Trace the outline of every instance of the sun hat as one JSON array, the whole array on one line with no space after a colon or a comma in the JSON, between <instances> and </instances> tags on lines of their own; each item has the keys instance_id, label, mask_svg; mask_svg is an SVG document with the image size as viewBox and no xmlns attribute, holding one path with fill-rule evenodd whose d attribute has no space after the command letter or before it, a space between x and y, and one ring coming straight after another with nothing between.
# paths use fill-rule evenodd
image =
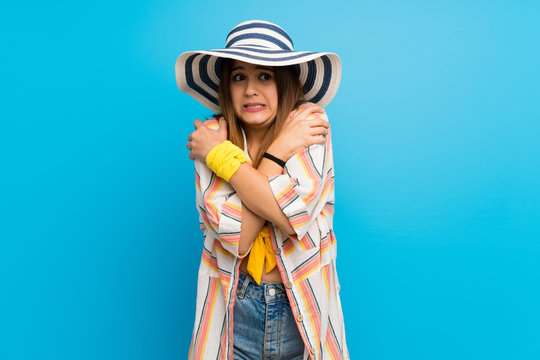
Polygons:
<instances>
[{"instance_id":1,"label":"sun hat","mask_svg":"<svg viewBox=\"0 0 540 360\"><path fill-rule=\"evenodd\" d=\"M279 26L269 22L260 20L250 20L242 23L233 28L227 36L225 48L206 51L190 51L182 53L176 60L175 69L177 85L180 90L190 95L210 110L217 113L221 112L218 100L218 91L220 79L222 58L234 59L258 65L271 66L280 66L293 65L298 76L304 93L305 100L315 103L322 107L327 106L336 94L341 78L341 63L339 58L336 54L327 52L293 51L293 42L287 33Z\"/></svg>"}]
</instances>

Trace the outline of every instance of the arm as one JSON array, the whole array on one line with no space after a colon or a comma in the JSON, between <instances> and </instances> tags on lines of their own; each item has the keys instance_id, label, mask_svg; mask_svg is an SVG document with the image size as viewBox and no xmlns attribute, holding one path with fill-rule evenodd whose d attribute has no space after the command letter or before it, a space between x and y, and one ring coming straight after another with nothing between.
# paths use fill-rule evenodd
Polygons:
<instances>
[{"instance_id":1,"label":"arm","mask_svg":"<svg viewBox=\"0 0 540 360\"><path fill-rule=\"evenodd\" d=\"M334 177L331 136L328 132L325 143L312 145L298 153L287 162L285 174L274 176L269 179L269 183L275 198L281 210L286 216L296 235L290 238L300 240L310 247L312 233L307 233L327 204L331 208L334 202Z\"/></svg>"},{"instance_id":2,"label":"arm","mask_svg":"<svg viewBox=\"0 0 540 360\"><path fill-rule=\"evenodd\" d=\"M230 183L235 190L245 206L259 216L278 226L286 232L293 233L293 229L289 224L287 218L280 208L273 194L268 181L268 177L263 172L256 169L247 164L243 164L231 178ZM264 172L265 164L261 163L261 167ZM273 175L277 175L274 171ZM265 163L270 162L265 160Z\"/></svg>"},{"instance_id":3,"label":"arm","mask_svg":"<svg viewBox=\"0 0 540 360\"><path fill-rule=\"evenodd\" d=\"M227 182L216 176L202 161L196 160L195 165L196 170L197 198L198 210L200 215L201 229L207 228L214 232L225 249L236 256L242 257L248 253L254 240L264 225L266 220L255 214L239 200L239 196ZM259 170L272 174L277 174L281 172L281 167L266 161L259 166ZM246 167L256 172L251 166L246 164ZM271 197L270 187L267 187ZM276 203L272 196L272 201Z\"/></svg>"},{"instance_id":4,"label":"arm","mask_svg":"<svg viewBox=\"0 0 540 360\"><path fill-rule=\"evenodd\" d=\"M239 253L243 255L247 254L249 251L253 242L266 222L266 220L252 212L248 206L242 206L242 230L239 242ZM247 167L262 174L279 174L281 171L281 167L265 158L256 170L250 166ZM244 189L245 186L237 184L236 187L233 183L234 174L231 180L231 185L236 189ZM242 196L239 193L239 195L242 200ZM237 179L238 181L242 181L241 179Z\"/></svg>"},{"instance_id":5,"label":"arm","mask_svg":"<svg viewBox=\"0 0 540 360\"><path fill-rule=\"evenodd\" d=\"M257 236L267 221L255 214L245 206L242 206L242 216L241 233L239 241L239 256L243 257L249 252L254 241Z\"/></svg>"},{"instance_id":6,"label":"arm","mask_svg":"<svg viewBox=\"0 0 540 360\"><path fill-rule=\"evenodd\" d=\"M263 159L258 169L254 169L248 164L243 164L229 181L237 193L202 192L203 205L199 207L199 213L204 213L205 208L209 208L211 216L206 218L210 221L204 221L205 224L212 223L212 228L225 246L230 245L228 250L235 255L247 253L254 239L267 219L277 225L290 234L294 234L294 230L286 216L277 202L268 181L269 176L282 173L281 167L267 159ZM321 120L306 120L311 114L325 111L314 105L303 106L303 114L294 119L293 112L279 136L268 151L283 159L288 159L290 155L311 144L325 142L324 138L319 135L326 135L328 126L327 121ZM200 171L211 172L202 161L213 147L226 139L226 123L222 120L220 130L216 131L207 128L217 129L217 121L209 121L201 128L202 123L196 119L195 125L197 130L188 137L189 141L187 146L190 151L190 159L197 159L196 164ZM213 174L216 182L220 179L225 184L230 185ZM216 188L223 186L215 184ZM241 201L235 199L237 195Z\"/></svg>"},{"instance_id":7,"label":"arm","mask_svg":"<svg viewBox=\"0 0 540 360\"><path fill-rule=\"evenodd\" d=\"M245 164L231 177L230 182L237 192L244 204L254 213L278 226L290 236L304 236L311 223L311 215L321 209L317 204L325 204L321 196L327 193L333 180L333 172L329 176L327 169L332 167L331 161L330 138L316 136L316 140L309 138L302 138L302 134L312 134L301 129L299 121L304 121L308 124L315 120L309 120L305 117L287 123L280 135L269 148L268 152L283 159L290 159L287 163L286 168L288 172L292 172L293 178L287 173L281 175L281 167L273 162L264 158L257 170ZM325 124L325 131L329 127L327 116L323 112L322 119ZM311 140L310 147L302 145ZM310 116L307 111L305 116ZM323 187L326 193L322 193ZM291 153L286 153L290 149Z\"/></svg>"},{"instance_id":8,"label":"arm","mask_svg":"<svg viewBox=\"0 0 540 360\"><path fill-rule=\"evenodd\" d=\"M308 233L309 229L326 204L334 204L334 180L333 163L330 132L322 144L314 144L297 153L287 161L285 174L280 173L281 168L276 164L278 171L264 171L262 166L275 164L267 159L261 160L260 173L251 167L242 165L238 171L231 177L230 183L236 190L242 201L251 211L277 225L293 239L303 239ZM328 120L324 113L323 119Z\"/></svg>"},{"instance_id":9,"label":"arm","mask_svg":"<svg viewBox=\"0 0 540 360\"><path fill-rule=\"evenodd\" d=\"M202 231L208 230L214 233L223 248L233 255L242 258L248 253L254 240L267 221L256 215L242 204L234 190L229 183L215 175L208 167L205 162L199 159L195 159L195 169L196 191L197 209L199 213L199 220ZM218 130L218 121L210 120L203 124L209 129ZM272 169L270 163L267 167L261 166L262 170ZM282 168L275 169L278 173ZM190 143L192 137L190 134Z\"/></svg>"}]
</instances>

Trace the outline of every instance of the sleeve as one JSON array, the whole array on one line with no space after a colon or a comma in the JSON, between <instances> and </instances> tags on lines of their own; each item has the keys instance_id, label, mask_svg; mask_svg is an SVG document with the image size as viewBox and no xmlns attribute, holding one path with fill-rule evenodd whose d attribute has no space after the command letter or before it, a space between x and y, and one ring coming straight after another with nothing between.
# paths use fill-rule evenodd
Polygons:
<instances>
[{"instance_id":1,"label":"sleeve","mask_svg":"<svg viewBox=\"0 0 540 360\"><path fill-rule=\"evenodd\" d=\"M202 231L209 231L214 234L223 248L234 256L239 257L238 249L241 231L241 226L242 204L238 196L230 184L218 176L209 169L205 162L199 160L195 160L196 201L200 225ZM216 120L210 120L203 123L209 127L215 129L219 128Z\"/></svg>"},{"instance_id":2,"label":"sleeve","mask_svg":"<svg viewBox=\"0 0 540 360\"><path fill-rule=\"evenodd\" d=\"M201 226L201 230L213 232L224 249L236 257L240 257L238 249L241 231L241 225L242 203L234 190L229 183L219 177L209 169L205 163L199 160L195 160L196 196L197 209L199 213L199 221Z\"/></svg>"},{"instance_id":3,"label":"sleeve","mask_svg":"<svg viewBox=\"0 0 540 360\"><path fill-rule=\"evenodd\" d=\"M298 153L286 162L285 174L270 177L269 182L274 195L281 209L288 219L297 236L290 237L294 240L300 240L306 236L310 228L327 203L333 203L334 191L334 180L333 165L330 130L324 144L315 144ZM326 113L322 117L328 122Z\"/></svg>"}]
</instances>

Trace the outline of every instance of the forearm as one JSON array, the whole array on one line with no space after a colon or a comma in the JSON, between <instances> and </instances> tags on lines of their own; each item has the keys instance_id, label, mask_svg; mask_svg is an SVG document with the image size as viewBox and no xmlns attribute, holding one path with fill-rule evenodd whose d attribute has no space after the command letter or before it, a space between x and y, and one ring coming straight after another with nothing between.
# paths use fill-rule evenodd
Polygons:
<instances>
[{"instance_id":1,"label":"forearm","mask_svg":"<svg viewBox=\"0 0 540 360\"><path fill-rule=\"evenodd\" d=\"M265 224L266 220L253 213L247 206L242 206L242 216L241 231L239 243L239 247L238 251L240 255L245 255L249 250L252 244Z\"/></svg>"},{"instance_id":2,"label":"forearm","mask_svg":"<svg viewBox=\"0 0 540 360\"><path fill-rule=\"evenodd\" d=\"M246 208L263 219L254 219L255 228L262 224L264 219L269 221L291 235L296 233L288 218L281 209L274 195L268 179L269 176L281 174L283 169L273 161L263 158L257 170L246 164L242 164L238 170L234 162L222 162L226 159L215 158L216 153L225 156L233 156L237 162L244 160L240 154L236 154L235 150L228 149L228 151L215 153L211 157L209 166L212 171L230 184L235 190L239 199L243 204L242 209ZM283 160L287 160L294 154L310 145L324 143L324 137L327 133L328 124L327 119L312 119L314 113L324 113L324 109L312 104L292 113L286 123L281 134L270 146L267 151L271 154ZM189 142L186 146L190 151L189 159L197 159L208 162L208 154L218 145L223 144L227 137L227 125L225 119L220 118L217 125L215 121L209 121L205 126L197 119L194 123L196 130L188 138ZM240 226L246 229L242 236L243 240L252 238L252 234L257 232L250 226L253 219L246 222ZM243 242L243 249L249 248L251 239ZM238 229L234 228L234 233L238 236ZM252 217L248 214L246 220ZM237 245L239 240L235 240Z\"/></svg>"},{"instance_id":3,"label":"forearm","mask_svg":"<svg viewBox=\"0 0 540 360\"><path fill-rule=\"evenodd\" d=\"M294 234L294 230L290 224L288 219L282 211L275 198L268 181L268 176L281 173L281 167L267 159L263 159L257 170L247 164L243 164L230 179L230 183L237 193L244 205L255 215L267 220L276 225L289 234Z\"/></svg>"},{"instance_id":4,"label":"forearm","mask_svg":"<svg viewBox=\"0 0 540 360\"><path fill-rule=\"evenodd\" d=\"M242 209L242 224L239 248L239 254L244 255L248 252L254 240L264 225L266 221L265 219L252 212L244 202ZM273 162L263 158L257 170L257 171L267 177L268 176L280 173L282 168ZM287 225L290 226L286 217ZM242 198L239 193L239 197ZM281 211L278 206L279 211ZM292 232L292 227L290 229Z\"/></svg>"}]
</instances>

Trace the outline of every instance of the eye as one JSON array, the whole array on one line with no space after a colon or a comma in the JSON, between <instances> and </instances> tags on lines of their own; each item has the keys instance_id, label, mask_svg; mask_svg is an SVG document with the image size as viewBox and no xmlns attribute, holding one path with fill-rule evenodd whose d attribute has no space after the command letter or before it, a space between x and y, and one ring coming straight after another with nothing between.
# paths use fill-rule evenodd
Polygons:
<instances>
[{"instance_id":1,"label":"eye","mask_svg":"<svg viewBox=\"0 0 540 360\"><path fill-rule=\"evenodd\" d=\"M261 80L265 80L264 81L272 79L272 75L267 73L262 73L259 75L259 79Z\"/></svg>"},{"instance_id":2,"label":"eye","mask_svg":"<svg viewBox=\"0 0 540 360\"><path fill-rule=\"evenodd\" d=\"M242 74L236 74L232 76L232 80L235 81L241 81L245 79L245 76Z\"/></svg>"}]
</instances>

